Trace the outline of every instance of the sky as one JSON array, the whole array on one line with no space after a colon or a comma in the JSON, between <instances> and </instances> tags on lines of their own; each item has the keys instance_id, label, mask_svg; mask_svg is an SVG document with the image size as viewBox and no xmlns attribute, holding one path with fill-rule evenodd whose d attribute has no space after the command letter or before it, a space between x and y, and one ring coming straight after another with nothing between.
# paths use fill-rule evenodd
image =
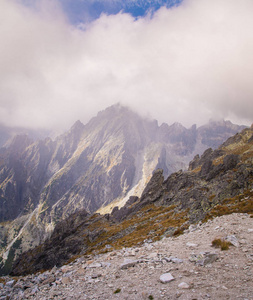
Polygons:
<instances>
[{"instance_id":1,"label":"sky","mask_svg":"<svg viewBox=\"0 0 253 300\"><path fill-rule=\"evenodd\" d=\"M253 17L253 0L185 0L179 1L145 0L0 0L0 122L8 126L17 126L54 129L67 129L78 119L85 123L99 111L116 103L128 106L145 117L157 119L159 124L179 122L188 128L193 124L202 125L212 119L228 119L238 124L250 125L253 121Z\"/></svg>"}]
</instances>

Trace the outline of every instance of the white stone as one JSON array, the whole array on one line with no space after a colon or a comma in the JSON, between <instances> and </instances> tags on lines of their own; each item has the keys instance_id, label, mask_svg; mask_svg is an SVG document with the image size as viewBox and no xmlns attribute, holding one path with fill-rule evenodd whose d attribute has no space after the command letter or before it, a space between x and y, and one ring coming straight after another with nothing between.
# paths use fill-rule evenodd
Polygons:
<instances>
[{"instance_id":1,"label":"white stone","mask_svg":"<svg viewBox=\"0 0 253 300\"><path fill-rule=\"evenodd\" d=\"M188 229L189 229L190 232L196 231L197 227L196 225L191 224Z\"/></svg>"},{"instance_id":2,"label":"white stone","mask_svg":"<svg viewBox=\"0 0 253 300\"><path fill-rule=\"evenodd\" d=\"M233 235L230 235L226 237L225 240L231 243L233 246L238 247L239 247L239 243L237 238Z\"/></svg>"},{"instance_id":3,"label":"white stone","mask_svg":"<svg viewBox=\"0 0 253 300\"><path fill-rule=\"evenodd\" d=\"M127 268L135 266L138 262L138 260L125 259L123 263L124 264L121 264L120 268L123 269L127 269Z\"/></svg>"},{"instance_id":4,"label":"white stone","mask_svg":"<svg viewBox=\"0 0 253 300\"><path fill-rule=\"evenodd\" d=\"M172 273L166 273L160 276L160 281L163 283L167 283L174 280L174 277L170 274Z\"/></svg>"},{"instance_id":5,"label":"white stone","mask_svg":"<svg viewBox=\"0 0 253 300\"><path fill-rule=\"evenodd\" d=\"M13 280L9 280L11 281L6 282L6 286L8 287L12 287L15 283L15 281Z\"/></svg>"},{"instance_id":6,"label":"white stone","mask_svg":"<svg viewBox=\"0 0 253 300\"><path fill-rule=\"evenodd\" d=\"M189 242L187 242L186 245L187 247L191 247L194 248L198 247L198 244L193 243Z\"/></svg>"},{"instance_id":7,"label":"white stone","mask_svg":"<svg viewBox=\"0 0 253 300\"><path fill-rule=\"evenodd\" d=\"M172 256L166 259L165 257L166 260L174 263L183 263L183 260Z\"/></svg>"},{"instance_id":8,"label":"white stone","mask_svg":"<svg viewBox=\"0 0 253 300\"><path fill-rule=\"evenodd\" d=\"M184 289L188 289L189 287L189 285L187 283L183 282L182 282L177 286L180 288Z\"/></svg>"},{"instance_id":9,"label":"white stone","mask_svg":"<svg viewBox=\"0 0 253 300\"><path fill-rule=\"evenodd\" d=\"M97 263L95 262L87 266L87 268L97 268L102 267L102 264L101 263Z\"/></svg>"}]
</instances>

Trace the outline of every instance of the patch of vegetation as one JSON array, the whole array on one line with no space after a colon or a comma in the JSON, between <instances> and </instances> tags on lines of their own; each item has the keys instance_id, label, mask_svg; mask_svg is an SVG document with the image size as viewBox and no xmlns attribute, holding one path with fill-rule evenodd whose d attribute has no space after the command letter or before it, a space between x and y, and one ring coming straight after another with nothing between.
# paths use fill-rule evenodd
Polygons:
<instances>
[{"instance_id":1,"label":"patch of vegetation","mask_svg":"<svg viewBox=\"0 0 253 300\"><path fill-rule=\"evenodd\" d=\"M197 167L191 171L193 172L191 173L199 173L201 171L201 167L203 166L199 166Z\"/></svg>"},{"instance_id":2,"label":"patch of vegetation","mask_svg":"<svg viewBox=\"0 0 253 300\"><path fill-rule=\"evenodd\" d=\"M120 293L121 291L120 287L119 289L118 287L114 292L114 294Z\"/></svg>"},{"instance_id":3,"label":"patch of vegetation","mask_svg":"<svg viewBox=\"0 0 253 300\"><path fill-rule=\"evenodd\" d=\"M183 231L182 225L188 220L187 215L188 211L177 212L174 205L167 207L155 206L153 203L144 207L136 214L120 223L110 224L103 218L100 219L89 225L87 229L91 232L97 228L102 228L105 230L92 242L84 235L85 242L88 246L89 249L87 253L88 255L94 251L97 253L103 253L108 251L104 246L109 243L115 249L119 249L123 247L131 247L144 242L144 240L149 239L156 241L160 239L167 229L172 227L176 229L180 227Z\"/></svg>"},{"instance_id":4,"label":"patch of vegetation","mask_svg":"<svg viewBox=\"0 0 253 300\"><path fill-rule=\"evenodd\" d=\"M178 236L183 234L184 233L184 229L182 228L178 228L178 230L177 228L173 234L173 236L177 237Z\"/></svg>"},{"instance_id":5,"label":"patch of vegetation","mask_svg":"<svg viewBox=\"0 0 253 300\"><path fill-rule=\"evenodd\" d=\"M0 278L0 283L1 283L5 284L6 282L7 281L3 278Z\"/></svg>"},{"instance_id":6,"label":"patch of vegetation","mask_svg":"<svg viewBox=\"0 0 253 300\"><path fill-rule=\"evenodd\" d=\"M234 213L244 213L253 214L253 191L249 190L247 190L242 194L238 195L232 198L228 198L223 200L221 204L216 205L213 209L209 211L205 217L204 222L208 220L208 219L212 219L219 216L226 215Z\"/></svg>"},{"instance_id":7,"label":"patch of vegetation","mask_svg":"<svg viewBox=\"0 0 253 300\"><path fill-rule=\"evenodd\" d=\"M151 300L153 300L155 298L151 295L149 295L148 299Z\"/></svg>"},{"instance_id":8,"label":"patch of vegetation","mask_svg":"<svg viewBox=\"0 0 253 300\"><path fill-rule=\"evenodd\" d=\"M228 250L229 248L229 246L233 245L230 242L223 239L214 239L212 242L212 246L216 248L220 248L223 252L223 250Z\"/></svg>"},{"instance_id":9,"label":"patch of vegetation","mask_svg":"<svg viewBox=\"0 0 253 300\"><path fill-rule=\"evenodd\" d=\"M247 162L247 160L251 159L252 161L253 155L253 151L248 151L242 155L242 161Z\"/></svg>"}]
</instances>

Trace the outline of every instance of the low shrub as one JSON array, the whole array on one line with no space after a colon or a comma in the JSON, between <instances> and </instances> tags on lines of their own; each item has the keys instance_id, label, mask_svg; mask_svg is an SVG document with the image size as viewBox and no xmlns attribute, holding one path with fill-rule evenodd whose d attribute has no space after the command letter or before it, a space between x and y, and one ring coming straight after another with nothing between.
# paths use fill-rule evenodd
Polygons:
<instances>
[{"instance_id":1,"label":"low shrub","mask_svg":"<svg viewBox=\"0 0 253 300\"><path fill-rule=\"evenodd\" d=\"M122 292L121 291L121 289L119 288L115 290L114 293L115 294Z\"/></svg>"},{"instance_id":2,"label":"low shrub","mask_svg":"<svg viewBox=\"0 0 253 300\"><path fill-rule=\"evenodd\" d=\"M216 248L220 248L222 251L230 249L229 248L230 245L231 247L231 243L223 239L214 239L212 242L212 246Z\"/></svg>"}]
</instances>

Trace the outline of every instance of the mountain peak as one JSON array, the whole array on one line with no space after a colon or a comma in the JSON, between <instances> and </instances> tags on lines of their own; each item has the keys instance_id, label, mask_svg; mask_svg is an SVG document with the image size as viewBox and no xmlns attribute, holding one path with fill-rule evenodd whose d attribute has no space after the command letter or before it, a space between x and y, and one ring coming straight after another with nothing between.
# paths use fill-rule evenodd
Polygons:
<instances>
[{"instance_id":1,"label":"mountain peak","mask_svg":"<svg viewBox=\"0 0 253 300\"><path fill-rule=\"evenodd\" d=\"M117 103L109 107L104 110L99 112L97 116L105 116L107 117L120 115L125 114L129 114L138 115L135 112L128 107L123 105L119 103Z\"/></svg>"},{"instance_id":2,"label":"mountain peak","mask_svg":"<svg viewBox=\"0 0 253 300\"><path fill-rule=\"evenodd\" d=\"M73 125L70 130L72 131L70 132L74 132L78 131L83 130L84 126L85 127L83 123L79 120L77 120Z\"/></svg>"}]
</instances>

